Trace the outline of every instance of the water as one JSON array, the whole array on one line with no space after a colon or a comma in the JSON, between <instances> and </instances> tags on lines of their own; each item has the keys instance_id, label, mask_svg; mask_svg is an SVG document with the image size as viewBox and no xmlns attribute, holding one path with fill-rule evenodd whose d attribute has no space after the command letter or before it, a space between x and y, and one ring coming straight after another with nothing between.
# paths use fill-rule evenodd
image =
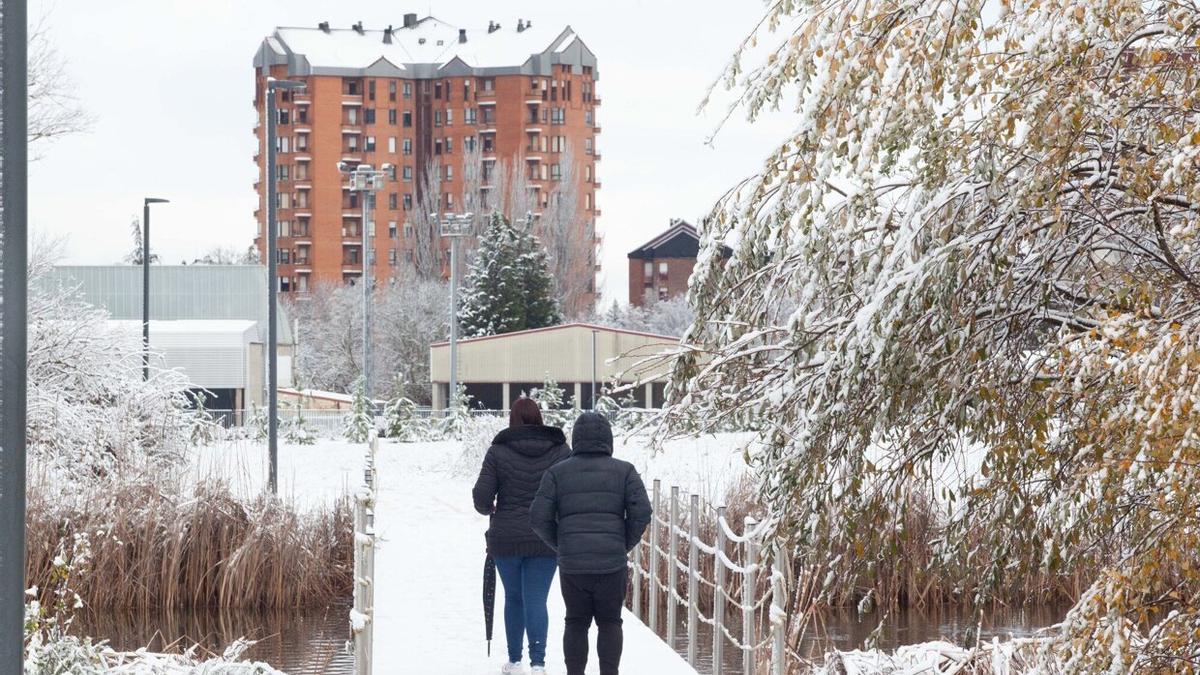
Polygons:
<instances>
[{"instance_id":1,"label":"water","mask_svg":"<svg viewBox=\"0 0 1200 675\"><path fill-rule=\"evenodd\" d=\"M185 610L141 612L135 611L112 611L77 614L72 630L76 634L106 640L117 650L130 651L147 646L151 651L178 652L199 644L199 655L219 654L227 646L240 637L259 641L246 653L245 658L264 662L291 675L339 675L353 673L353 657L345 651L345 643L349 638L348 605L337 605L329 608L261 611L245 610Z\"/></svg>"},{"instance_id":2,"label":"water","mask_svg":"<svg viewBox=\"0 0 1200 675\"><path fill-rule=\"evenodd\" d=\"M800 654L819 663L830 649L846 650L863 649L866 641L877 628L876 647L889 652L901 646L939 640L963 644L975 623L970 612L952 608L941 608L936 610L902 610L890 616L874 613L861 618L850 610L828 612L812 622L801 641ZM1030 636L1040 629L1062 621L1069 605L1032 605L1028 607L1000 608L991 611L980 628L982 640L987 641L996 636L1002 638ZM697 671L702 674L712 673L712 628L702 622L698 626ZM725 673L741 673L742 653L731 643L726 641L722 661ZM687 643L686 608L680 607L678 615L675 648L686 659ZM741 619L731 619L725 626L736 638L741 636ZM760 641L766 636L758 635Z\"/></svg>"}]
</instances>

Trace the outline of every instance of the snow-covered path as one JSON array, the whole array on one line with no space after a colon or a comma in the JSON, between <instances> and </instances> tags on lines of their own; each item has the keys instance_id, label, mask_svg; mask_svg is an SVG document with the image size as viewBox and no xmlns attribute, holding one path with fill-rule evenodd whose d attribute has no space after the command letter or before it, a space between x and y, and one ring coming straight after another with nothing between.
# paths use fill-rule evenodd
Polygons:
<instances>
[{"instance_id":1,"label":"snow-covered path","mask_svg":"<svg viewBox=\"0 0 1200 675\"><path fill-rule=\"evenodd\" d=\"M470 493L473 477L457 475L450 468L461 450L459 443L426 443L418 444L381 444L378 459L378 492L375 521L377 534L374 655L376 673L436 672L451 675L493 675L499 672L505 655L502 594L498 592L492 656L487 657L481 605L481 590L486 520L472 511ZM628 675L694 675L695 671L627 611L622 672ZM552 675L565 674L561 651L563 608L556 580L550 595L550 631L547 666ZM594 658L595 628L592 632L593 659L588 674L598 673Z\"/></svg>"}]
</instances>

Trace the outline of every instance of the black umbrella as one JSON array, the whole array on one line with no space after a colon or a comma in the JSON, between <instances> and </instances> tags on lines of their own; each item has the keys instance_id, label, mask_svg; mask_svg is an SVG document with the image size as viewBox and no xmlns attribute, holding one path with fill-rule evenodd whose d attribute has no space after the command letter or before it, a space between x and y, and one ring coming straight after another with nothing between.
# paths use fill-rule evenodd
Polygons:
<instances>
[{"instance_id":1,"label":"black umbrella","mask_svg":"<svg viewBox=\"0 0 1200 675\"><path fill-rule=\"evenodd\" d=\"M490 656L490 645L493 634L494 616L496 589L496 569L494 560L489 553L485 559L483 574L483 604L488 656Z\"/></svg>"}]
</instances>

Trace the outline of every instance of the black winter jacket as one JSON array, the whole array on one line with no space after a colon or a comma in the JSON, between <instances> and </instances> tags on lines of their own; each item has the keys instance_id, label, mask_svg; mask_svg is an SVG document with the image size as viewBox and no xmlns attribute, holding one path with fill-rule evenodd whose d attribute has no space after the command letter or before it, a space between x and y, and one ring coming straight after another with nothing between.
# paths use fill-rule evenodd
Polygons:
<instances>
[{"instance_id":1,"label":"black winter jacket","mask_svg":"<svg viewBox=\"0 0 1200 675\"><path fill-rule=\"evenodd\" d=\"M546 472L530 510L532 528L546 543L557 551L560 570L566 574L608 574L626 569L628 554L641 538L651 519L651 507L643 482L632 464L612 457L613 447L611 429L603 416L585 412L575 423L572 438L573 452L570 458L552 467Z\"/></svg>"},{"instance_id":2,"label":"black winter jacket","mask_svg":"<svg viewBox=\"0 0 1200 675\"><path fill-rule=\"evenodd\" d=\"M529 523L529 509L544 472L570 455L562 429L547 426L529 425L505 429L498 434L486 454L473 491L474 506L479 513L490 516L490 526L486 535L489 553L496 557L519 556L554 556L553 552L533 532Z\"/></svg>"}]
</instances>

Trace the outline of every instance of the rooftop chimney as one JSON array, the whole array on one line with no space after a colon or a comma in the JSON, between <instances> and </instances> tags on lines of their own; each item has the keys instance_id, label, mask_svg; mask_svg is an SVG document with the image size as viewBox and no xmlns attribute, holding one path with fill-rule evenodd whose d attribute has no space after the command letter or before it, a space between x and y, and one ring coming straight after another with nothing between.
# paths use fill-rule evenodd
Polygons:
<instances>
[{"instance_id":1,"label":"rooftop chimney","mask_svg":"<svg viewBox=\"0 0 1200 675\"><path fill-rule=\"evenodd\" d=\"M387 44L391 44L393 41L393 34L394 28L390 23L384 31L383 38L383 43Z\"/></svg>"},{"instance_id":2,"label":"rooftop chimney","mask_svg":"<svg viewBox=\"0 0 1200 675\"><path fill-rule=\"evenodd\" d=\"M458 43L467 43L467 38L466 29L459 29L458 36Z\"/></svg>"},{"instance_id":3,"label":"rooftop chimney","mask_svg":"<svg viewBox=\"0 0 1200 675\"><path fill-rule=\"evenodd\" d=\"M352 26L353 30L354 30L360 34L364 34L364 30L362 21L359 21Z\"/></svg>"},{"instance_id":4,"label":"rooftop chimney","mask_svg":"<svg viewBox=\"0 0 1200 675\"><path fill-rule=\"evenodd\" d=\"M519 19L518 21L517 28L517 32L523 32L525 29L525 24L523 19Z\"/></svg>"},{"instance_id":5,"label":"rooftop chimney","mask_svg":"<svg viewBox=\"0 0 1200 675\"><path fill-rule=\"evenodd\" d=\"M403 17L403 27L408 28L415 26L418 22L416 13L406 13Z\"/></svg>"},{"instance_id":6,"label":"rooftop chimney","mask_svg":"<svg viewBox=\"0 0 1200 675\"><path fill-rule=\"evenodd\" d=\"M525 27L527 29L533 28L532 27L532 22L531 20L526 20Z\"/></svg>"},{"instance_id":7,"label":"rooftop chimney","mask_svg":"<svg viewBox=\"0 0 1200 675\"><path fill-rule=\"evenodd\" d=\"M489 20L488 35L500 29L500 25L493 21Z\"/></svg>"},{"instance_id":8,"label":"rooftop chimney","mask_svg":"<svg viewBox=\"0 0 1200 675\"><path fill-rule=\"evenodd\" d=\"M320 30L326 33L330 33L330 25L328 21L324 21L317 24Z\"/></svg>"}]
</instances>

